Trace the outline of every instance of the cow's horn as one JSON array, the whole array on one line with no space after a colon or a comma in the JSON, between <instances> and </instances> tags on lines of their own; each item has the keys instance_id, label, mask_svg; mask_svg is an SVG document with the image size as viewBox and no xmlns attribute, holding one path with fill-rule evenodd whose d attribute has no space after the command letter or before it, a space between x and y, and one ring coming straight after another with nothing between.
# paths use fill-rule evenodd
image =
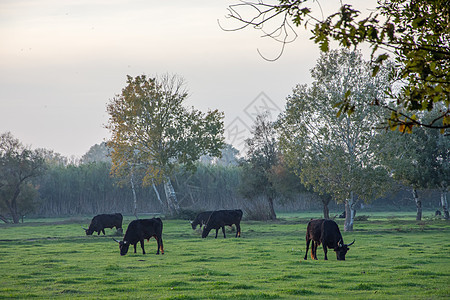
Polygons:
<instances>
[{"instance_id":1,"label":"cow's horn","mask_svg":"<svg viewBox=\"0 0 450 300\"><path fill-rule=\"evenodd\" d=\"M119 243L121 242L117 240L113 238L112 238L115 242Z\"/></svg>"},{"instance_id":2,"label":"cow's horn","mask_svg":"<svg viewBox=\"0 0 450 300\"><path fill-rule=\"evenodd\" d=\"M85 228L81 226L83 230L87 231L88 229Z\"/></svg>"},{"instance_id":3,"label":"cow's horn","mask_svg":"<svg viewBox=\"0 0 450 300\"><path fill-rule=\"evenodd\" d=\"M190 221L191 225L193 222L194 221Z\"/></svg>"},{"instance_id":4,"label":"cow's horn","mask_svg":"<svg viewBox=\"0 0 450 300\"><path fill-rule=\"evenodd\" d=\"M349 244L346 246L350 246L354 244L355 240L354 238L354 241L353 241Z\"/></svg>"}]
</instances>

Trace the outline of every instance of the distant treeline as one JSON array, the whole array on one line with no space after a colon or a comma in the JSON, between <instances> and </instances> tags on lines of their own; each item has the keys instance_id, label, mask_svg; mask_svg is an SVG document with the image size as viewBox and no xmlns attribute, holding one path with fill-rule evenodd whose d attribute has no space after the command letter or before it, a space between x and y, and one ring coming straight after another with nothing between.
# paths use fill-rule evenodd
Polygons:
<instances>
[{"instance_id":1,"label":"distant treeline","mask_svg":"<svg viewBox=\"0 0 450 300\"><path fill-rule=\"evenodd\" d=\"M38 187L39 199L36 205L35 213L40 216L60 216L120 212L127 214L132 214L134 210L133 198L131 186L124 185L120 186L115 178L110 176L110 162L96 162L85 164L64 166L60 165L50 167L44 176L37 178L35 183ZM190 173L181 170L175 174L173 183L180 204L184 209L195 210L227 208L239 207L242 200L236 191L239 183L239 168L207 165L199 164L196 172ZM155 192L151 186L137 186L136 190L137 202L137 211L143 213L162 212L163 208L157 198ZM160 196L164 198L164 192L162 186L157 186Z\"/></svg>"},{"instance_id":2,"label":"distant treeline","mask_svg":"<svg viewBox=\"0 0 450 300\"><path fill-rule=\"evenodd\" d=\"M73 165L54 165L49 167L43 176L36 178L34 183L38 188L39 195L33 215L49 217L79 215L92 215L104 213L120 212L131 215L134 210L133 197L131 187L126 185L119 186L117 180L110 176L110 162L96 162L87 164ZM238 187L240 182L241 170L238 166L224 166L199 164L196 172L192 173L179 170L173 178L174 187L181 207L186 210L195 211L234 208L241 208L248 213L259 210L264 210L265 201L245 200L238 192ZM320 210L322 206L314 194L303 193L294 197L290 200L276 201L276 210L283 211ZM155 192L151 186L138 186L136 189L138 213L160 213L164 210L157 198ZM408 191L401 191L390 197L376 201L370 205L380 208L384 206L404 208L409 206L412 210L414 206ZM424 208L431 208L438 207L438 195L424 194ZM334 210L340 210L343 205L331 204L330 208ZM156 186L160 194L164 198L164 192L162 186Z\"/></svg>"}]
</instances>

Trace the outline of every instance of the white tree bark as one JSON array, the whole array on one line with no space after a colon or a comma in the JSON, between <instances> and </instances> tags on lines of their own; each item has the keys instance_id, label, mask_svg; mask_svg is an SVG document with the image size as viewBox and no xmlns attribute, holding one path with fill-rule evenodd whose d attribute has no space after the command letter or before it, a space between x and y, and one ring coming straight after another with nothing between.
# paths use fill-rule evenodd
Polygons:
<instances>
[{"instance_id":1,"label":"white tree bark","mask_svg":"<svg viewBox=\"0 0 450 300\"><path fill-rule=\"evenodd\" d=\"M418 196L417 190L414 187L412 191L413 195L413 196L416 206L417 209L416 220L421 220L422 216L422 203L419 197Z\"/></svg>"},{"instance_id":2,"label":"white tree bark","mask_svg":"<svg viewBox=\"0 0 450 300\"><path fill-rule=\"evenodd\" d=\"M355 204L354 193L352 192L350 192L350 199L347 199L345 202L345 208L346 216L344 226L344 231L353 231L354 218L355 214Z\"/></svg>"},{"instance_id":3,"label":"white tree bark","mask_svg":"<svg viewBox=\"0 0 450 300\"><path fill-rule=\"evenodd\" d=\"M445 220L449 220L449 214L447 198L447 190L448 189L445 188L441 189L441 204L443 211Z\"/></svg>"},{"instance_id":4,"label":"white tree bark","mask_svg":"<svg viewBox=\"0 0 450 300\"><path fill-rule=\"evenodd\" d=\"M134 217L135 215L136 219L138 219L137 212L137 198L136 194L135 189L133 178L133 175L131 175L130 180L131 185L132 189L134 204Z\"/></svg>"},{"instance_id":5,"label":"white tree bark","mask_svg":"<svg viewBox=\"0 0 450 300\"><path fill-rule=\"evenodd\" d=\"M164 211L165 209L166 211L166 205L164 205L163 201L162 201L159 193L154 182L154 180L152 180L152 186L154 190L158 200L160 203Z\"/></svg>"},{"instance_id":6,"label":"white tree bark","mask_svg":"<svg viewBox=\"0 0 450 300\"><path fill-rule=\"evenodd\" d=\"M172 184L170 178L166 178L164 182L164 187L166 196L167 204L169 211L170 214L175 215L173 214L177 214L180 212L180 208L178 203L174 189Z\"/></svg>"}]
</instances>

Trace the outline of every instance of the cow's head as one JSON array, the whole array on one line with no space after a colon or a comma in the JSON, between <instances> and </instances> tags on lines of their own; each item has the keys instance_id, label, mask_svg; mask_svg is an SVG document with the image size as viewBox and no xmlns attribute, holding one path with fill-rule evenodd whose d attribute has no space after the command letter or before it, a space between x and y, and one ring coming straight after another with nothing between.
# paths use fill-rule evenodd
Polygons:
<instances>
[{"instance_id":1,"label":"cow's head","mask_svg":"<svg viewBox=\"0 0 450 300\"><path fill-rule=\"evenodd\" d=\"M93 233L93 231L90 227L87 229L83 227L81 227L85 230L87 236L88 235L92 235Z\"/></svg>"},{"instance_id":2,"label":"cow's head","mask_svg":"<svg viewBox=\"0 0 450 300\"><path fill-rule=\"evenodd\" d=\"M211 230L213 228L208 227L208 225L205 225L202 232L202 238L206 238Z\"/></svg>"},{"instance_id":3,"label":"cow's head","mask_svg":"<svg viewBox=\"0 0 450 300\"><path fill-rule=\"evenodd\" d=\"M190 223L192 227L193 230L195 230L198 224L198 223L191 221L190 222Z\"/></svg>"},{"instance_id":4,"label":"cow's head","mask_svg":"<svg viewBox=\"0 0 450 300\"><path fill-rule=\"evenodd\" d=\"M336 252L337 260L345 260L345 256L349 249L349 246L354 245L352 244L356 241L354 240L352 243L348 244L343 244L343 240L339 241L338 246L333 250Z\"/></svg>"},{"instance_id":5,"label":"cow's head","mask_svg":"<svg viewBox=\"0 0 450 300\"><path fill-rule=\"evenodd\" d=\"M130 244L129 242L124 240L125 241L119 241L115 239L112 239L116 242L119 243L120 255L123 256L127 254Z\"/></svg>"}]
</instances>

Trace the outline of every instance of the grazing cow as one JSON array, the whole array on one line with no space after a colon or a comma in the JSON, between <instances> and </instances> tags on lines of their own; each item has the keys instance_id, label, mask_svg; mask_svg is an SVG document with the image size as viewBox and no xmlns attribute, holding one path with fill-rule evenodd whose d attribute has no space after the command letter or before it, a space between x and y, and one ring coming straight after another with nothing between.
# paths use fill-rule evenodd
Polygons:
<instances>
[{"instance_id":1,"label":"grazing cow","mask_svg":"<svg viewBox=\"0 0 450 300\"><path fill-rule=\"evenodd\" d=\"M440 210L436 210L435 215L436 216L441 216L442 214Z\"/></svg>"},{"instance_id":2,"label":"grazing cow","mask_svg":"<svg viewBox=\"0 0 450 300\"><path fill-rule=\"evenodd\" d=\"M120 244L119 245L120 251L120 255L126 255L128 251L130 245L134 245L134 253L136 253L136 246L139 241L144 255L146 253L144 247L144 241L146 238L149 242L150 237L153 237L157 240L157 250L156 254L160 253L164 254L162 235L163 224L161 218L153 218L151 219L144 219L134 220L130 223L124 236L123 241L113 240Z\"/></svg>"},{"instance_id":3,"label":"grazing cow","mask_svg":"<svg viewBox=\"0 0 450 300\"><path fill-rule=\"evenodd\" d=\"M236 237L240 237L241 233L240 223L243 214L242 210L239 209L235 210L220 210L212 212L209 219L206 224L203 230L202 234L202 238L206 238L212 229L216 229L216 234L215 238L217 238L219 228L222 228L224 238L226 238L225 230L225 226L232 226L234 223L236 226Z\"/></svg>"},{"instance_id":4,"label":"grazing cow","mask_svg":"<svg viewBox=\"0 0 450 300\"><path fill-rule=\"evenodd\" d=\"M204 224L205 226L210 216L213 211L206 211L198 214L194 220L195 221L191 221L191 225L193 230L195 230L198 225L200 225L200 230Z\"/></svg>"},{"instance_id":5,"label":"grazing cow","mask_svg":"<svg viewBox=\"0 0 450 300\"><path fill-rule=\"evenodd\" d=\"M343 239L338 226L334 221L326 219L316 219L309 222L307 226L306 239L306 251L304 259L306 260L310 242L312 241L311 250L311 258L317 261L317 256L316 251L318 246L322 244L325 255L325 260L327 260L327 248L334 249L335 253L336 251L337 260L345 260L345 256L348 250L349 250L348 246L352 245L355 241L347 245L343 243Z\"/></svg>"},{"instance_id":6,"label":"grazing cow","mask_svg":"<svg viewBox=\"0 0 450 300\"><path fill-rule=\"evenodd\" d=\"M346 218L346 211L344 210L339 216L339 218ZM354 210L354 215L353 215L355 218L356 214L356 210Z\"/></svg>"},{"instance_id":7,"label":"grazing cow","mask_svg":"<svg viewBox=\"0 0 450 300\"><path fill-rule=\"evenodd\" d=\"M116 214L103 214L97 215L92 219L88 229L84 228L86 235L91 235L95 232L97 231L99 236L101 231L105 236L105 232L104 229L107 228L111 228L116 227L116 230L122 230L122 224L123 218L122 214L118 213L114 213Z\"/></svg>"}]
</instances>

